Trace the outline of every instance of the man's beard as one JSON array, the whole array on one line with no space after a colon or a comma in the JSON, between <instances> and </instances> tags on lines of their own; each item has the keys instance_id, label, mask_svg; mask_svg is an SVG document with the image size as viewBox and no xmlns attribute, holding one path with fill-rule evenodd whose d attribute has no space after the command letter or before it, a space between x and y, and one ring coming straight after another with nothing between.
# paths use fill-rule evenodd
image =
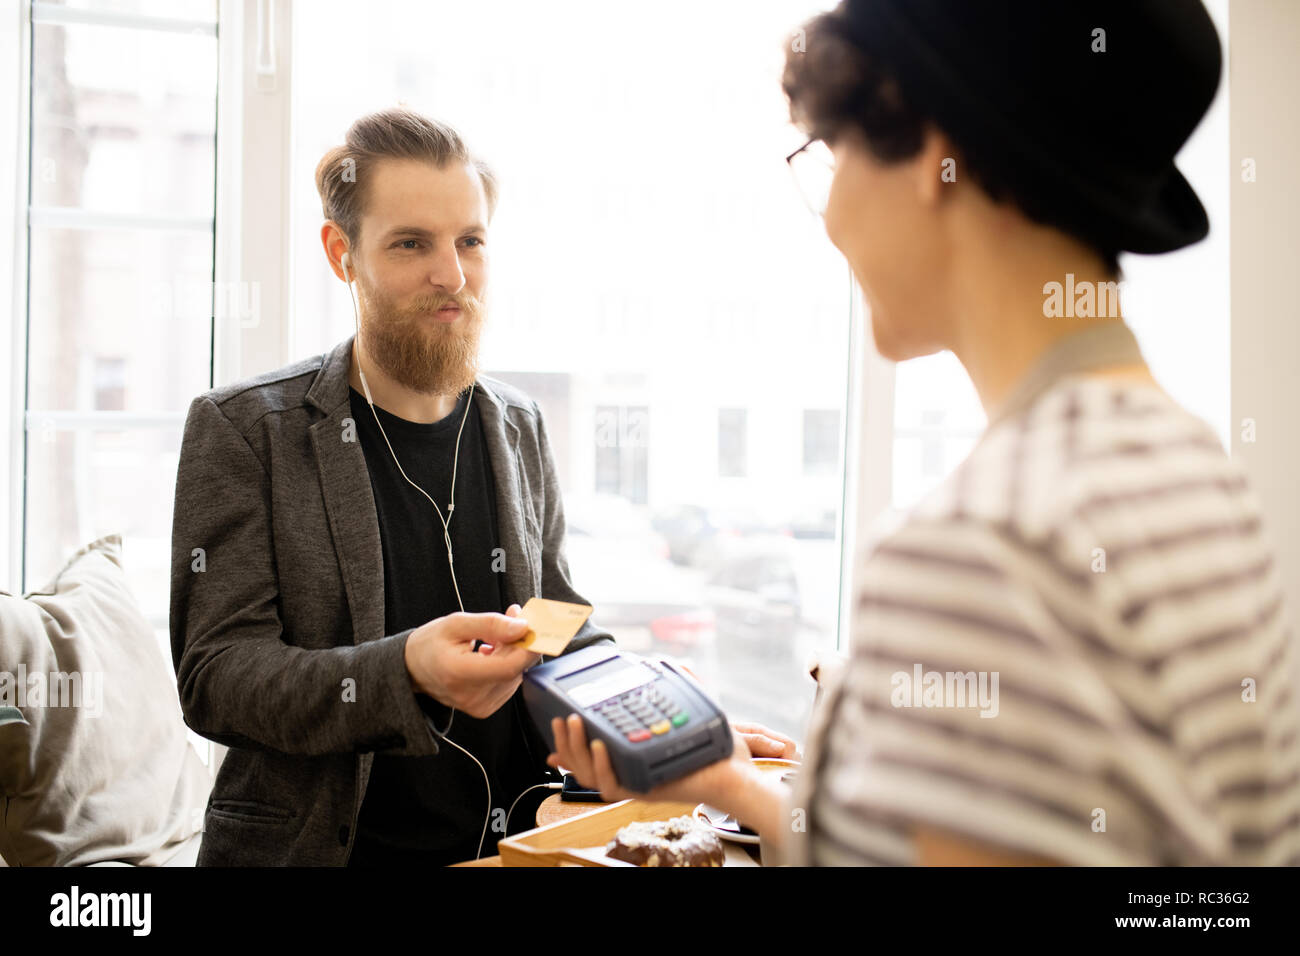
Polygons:
<instances>
[{"instance_id":1,"label":"man's beard","mask_svg":"<svg viewBox=\"0 0 1300 956\"><path fill-rule=\"evenodd\" d=\"M457 294L435 293L419 296L404 308L398 308L392 300L366 289L358 282L362 303L362 339L366 353L389 377L404 387L423 394L456 396L473 384L479 371L478 352L484 314L483 302L466 291ZM449 304L459 305L462 314L452 323L440 322L435 316L438 309Z\"/></svg>"}]
</instances>

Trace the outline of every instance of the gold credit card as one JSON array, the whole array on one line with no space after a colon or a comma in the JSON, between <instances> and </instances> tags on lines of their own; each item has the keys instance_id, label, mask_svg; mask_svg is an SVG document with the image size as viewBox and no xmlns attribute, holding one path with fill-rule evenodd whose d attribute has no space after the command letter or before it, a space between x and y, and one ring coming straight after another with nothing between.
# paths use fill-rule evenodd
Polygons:
<instances>
[{"instance_id":1,"label":"gold credit card","mask_svg":"<svg viewBox=\"0 0 1300 956\"><path fill-rule=\"evenodd\" d=\"M561 654L592 612L592 606L562 602L533 596L523 607L521 616L528 621L531 630L516 644L539 654L554 656Z\"/></svg>"}]
</instances>

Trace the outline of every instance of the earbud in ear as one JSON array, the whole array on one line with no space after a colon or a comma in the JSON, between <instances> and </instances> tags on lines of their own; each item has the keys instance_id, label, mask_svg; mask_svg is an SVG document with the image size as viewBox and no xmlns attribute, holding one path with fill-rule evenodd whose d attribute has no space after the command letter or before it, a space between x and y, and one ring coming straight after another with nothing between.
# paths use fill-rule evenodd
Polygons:
<instances>
[{"instance_id":1,"label":"earbud in ear","mask_svg":"<svg viewBox=\"0 0 1300 956\"><path fill-rule=\"evenodd\" d=\"M350 254L346 252L341 256L341 266L344 272L345 280L350 281Z\"/></svg>"}]
</instances>

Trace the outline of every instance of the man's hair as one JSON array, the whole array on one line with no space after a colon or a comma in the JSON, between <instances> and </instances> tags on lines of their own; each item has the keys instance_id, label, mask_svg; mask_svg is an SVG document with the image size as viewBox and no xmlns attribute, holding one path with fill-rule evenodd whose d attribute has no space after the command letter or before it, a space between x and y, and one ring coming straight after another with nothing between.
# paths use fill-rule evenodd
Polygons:
<instances>
[{"instance_id":1,"label":"man's hair","mask_svg":"<svg viewBox=\"0 0 1300 956\"><path fill-rule=\"evenodd\" d=\"M385 159L416 159L443 168L450 162L466 163L477 171L486 195L489 217L494 213L498 196L497 181L490 167L471 153L455 129L406 108L389 108L360 117L347 130L344 143L328 150L317 165L315 178L324 216L340 225L350 244L355 245L359 239L360 221L366 205L371 172L378 161Z\"/></svg>"},{"instance_id":2,"label":"man's hair","mask_svg":"<svg viewBox=\"0 0 1300 956\"><path fill-rule=\"evenodd\" d=\"M787 46L783 84L793 122L811 137L827 140L854 126L861 132L872 155L882 163L900 162L916 155L922 148L926 127L939 125L910 106L887 64L875 61L850 38L845 3L833 10L815 17L804 26L804 53ZM967 157L963 164L971 177L993 201L1009 200L1031 220L1060 229L1094 249L1111 275L1119 276L1118 249L1100 246L1059 223L1053 213L1019 193L1014 175L973 162Z\"/></svg>"}]
</instances>

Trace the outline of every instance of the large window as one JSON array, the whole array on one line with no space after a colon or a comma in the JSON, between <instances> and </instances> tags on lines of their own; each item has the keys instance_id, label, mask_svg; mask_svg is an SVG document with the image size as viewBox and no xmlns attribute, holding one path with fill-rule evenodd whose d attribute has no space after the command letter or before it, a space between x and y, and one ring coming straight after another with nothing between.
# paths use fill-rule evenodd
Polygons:
<instances>
[{"instance_id":1,"label":"large window","mask_svg":"<svg viewBox=\"0 0 1300 956\"><path fill-rule=\"evenodd\" d=\"M216 0L160 4L82 0L75 3L31 3L30 148L28 179L26 311L15 339L26 344L12 369L26 381L21 407L20 490L13 580L27 590L43 585L79 547L107 532L123 534L125 564L132 589L155 627L161 651L170 659L167 627L172 501L184 413L191 399L211 386L212 297L217 69Z\"/></svg>"},{"instance_id":2,"label":"large window","mask_svg":"<svg viewBox=\"0 0 1300 956\"><path fill-rule=\"evenodd\" d=\"M606 2L415 4L372 2L360 18L346 0L294 8L293 357L321 353L352 332L353 319L347 291L328 270L318 239L322 212L312 178L317 161L359 114L402 103L454 125L498 171L503 193L491 231L492 271L482 364L490 373L520 385L541 403L552 432L568 435L561 462L574 584L626 648L683 658L718 692L727 710L802 735L815 690L803 667L810 651L837 644L849 335L849 272L794 188L783 158L802 141L789 123L779 75L794 29L829 2L734 5L669 0L630 18L624 7ZM565 389L542 395L532 389L540 374L563 378Z\"/></svg>"},{"instance_id":3,"label":"large window","mask_svg":"<svg viewBox=\"0 0 1300 956\"><path fill-rule=\"evenodd\" d=\"M158 625L165 627L170 543L170 502L184 411L192 397L210 387L216 94L215 3L170 5L193 19L168 23L133 16L119 4L32 4L32 76L27 349L24 582L40 584L79 546L104 531L123 530L135 592Z\"/></svg>"}]
</instances>

